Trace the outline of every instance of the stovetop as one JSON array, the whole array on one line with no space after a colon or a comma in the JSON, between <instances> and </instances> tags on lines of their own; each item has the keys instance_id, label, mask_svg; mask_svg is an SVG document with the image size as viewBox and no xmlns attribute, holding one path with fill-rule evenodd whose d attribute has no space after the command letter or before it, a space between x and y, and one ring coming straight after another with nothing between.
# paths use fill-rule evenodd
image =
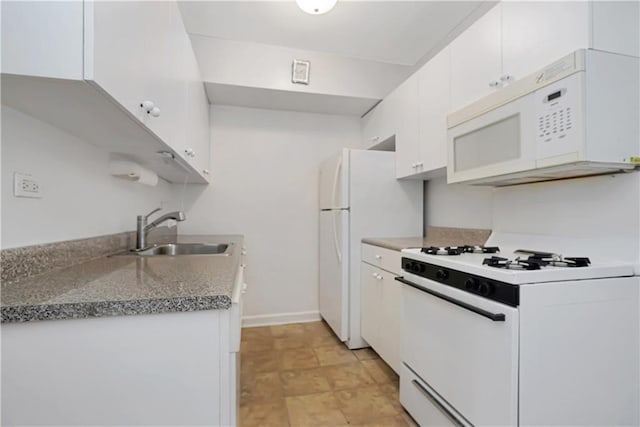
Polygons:
<instances>
[{"instance_id":1,"label":"stovetop","mask_svg":"<svg viewBox=\"0 0 640 427\"><path fill-rule=\"evenodd\" d=\"M618 277L634 276L634 266L626 263L607 261L584 256L564 256L557 253L534 251L523 251L516 247L501 247L494 242L486 247L478 246L451 246L444 248L428 248L406 249L402 251L403 256L437 266L467 273L512 284L522 284Z\"/></svg>"}]
</instances>

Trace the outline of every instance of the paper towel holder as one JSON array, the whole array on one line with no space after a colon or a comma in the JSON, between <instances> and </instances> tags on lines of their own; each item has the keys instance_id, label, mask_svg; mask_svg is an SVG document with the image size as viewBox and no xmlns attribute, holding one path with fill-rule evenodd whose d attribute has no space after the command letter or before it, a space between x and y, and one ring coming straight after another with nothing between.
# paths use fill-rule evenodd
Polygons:
<instances>
[{"instance_id":1,"label":"paper towel holder","mask_svg":"<svg viewBox=\"0 0 640 427\"><path fill-rule=\"evenodd\" d=\"M110 160L109 165L110 175L133 182L153 186L157 185L158 179L158 175L154 172L146 168L135 162L127 160Z\"/></svg>"}]
</instances>

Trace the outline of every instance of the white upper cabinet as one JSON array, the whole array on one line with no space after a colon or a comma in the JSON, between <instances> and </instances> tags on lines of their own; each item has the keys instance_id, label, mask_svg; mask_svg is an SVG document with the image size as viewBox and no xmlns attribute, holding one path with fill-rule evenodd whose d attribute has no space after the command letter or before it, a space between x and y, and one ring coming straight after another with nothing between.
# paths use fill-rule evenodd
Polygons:
<instances>
[{"instance_id":1,"label":"white upper cabinet","mask_svg":"<svg viewBox=\"0 0 640 427\"><path fill-rule=\"evenodd\" d=\"M640 57L640 2L636 1L595 1L592 6L592 32L593 38L591 47L595 49L619 53L633 56Z\"/></svg>"},{"instance_id":2,"label":"white upper cabinet","mask_svg":"<svg viewBox=\"0 0 640 427\"><path fill-rule=\"evenodd\" d=\"M396 173L398 178L415 178L422 179L444 174L446 165L446 119L450 106L450 49L446 48L435 56L408 80L410 84L408 90L411 95L407 94L409 111L406 117L406 124L401 130L405 133L396 137Z\"/></svg>"},{"instance_id":3,"label":"white upper cabinet","mask_svg":"<svg viewBox=\"0 0 640 427\"><path fill-rule=\"evenodd\" d=\"M209 168L210 156L210 138L209 105L207 97L196 58L189 41L187 53L184 65L187 69L187 103L186 116L185 143L183 151L185 157L193 166L197 170L206 178L210 180L210 172Z\"/></svg>"},{"instance_id":4,"label":"white upper cabinet","mask_svg":"<svg viewBox=\"0 0 640 427\"><path fill-rule=\"evenodd\" d=\"M394 98L392 93L378 104L369 112L363 117L362 124L362 148L366 149L381 143L394 136L396 132L398 112L393 110L395 105L399 104Z\"/></svg>"},{"instance_id":5,"label":"white upper cabinet","mask_svg":"<svg viewBox=\"0 0 640 427\"><path fill-rule=\"evenodd\" d=\"M500 83L502 72L501 41L502 36L501 23L501 9L499 5L491 9L450 44L451 52L451 103L454 110L470 103L496 90Z\"/></svg>"},{"instance_id":6,"label":"white upper cabinet","mask_svg":"<svg viewBox=\"0 0 640 427\"><path fill-rule=\"evenodd\" d=\"M419 147L419 124L418 120L419 116L418 93L419 89L418 78L415 73L393 91L385 101L390 100L389 105L393 113L396 153L396 177L403 177L415 173L420 157L416 152L416 148Z\"/></svg>"},{"instance_id":7,"label":"white upper cabinet","mask_svg":"<svg viewBox=\"0 0 640 427\"><path fill-rule=\"evenodd\" d=\"M502 63L503 73L516 80L535 72L567 54L578 49L587 47L589 38L589 3L584 1L560 1L538 2L504 1L501 6L502 10Z\"/></svg>"},{"instance_id":8,"label":"white upper cabinet","mask_svg":"<svg viewBox=\"0 0 640 427\"><path fill-rule=\"evenodd\" d=\"M447 160L446 141L447 133L446 118L451 106L451 85L450 48L445 48L427 63L419 72L419 142L421 157L419 161L420 165L419 172L428 173L440 173L444 176Z\"/></svg>"},{"instance_id":9,"label":"white upper cabinet","mask_svg":"<svg viewBox=\"0 0 640 427\"><path fill-rule=\"evenodd\" d=\"M11 95L3 99L8 105L60 127L90 142L143 163L171 182L208 183L209 135L208 103L195 56L176 1L86 1L82 2L2 2L2 74L12 75L2 87ZM170 152L176 160L170 163L156 154L160 151ZM68 85L67 100L60 101L60 93ZM58 84L52 79L32 80L38 77L61 79ZM37 97L39 102L23 102L30 97Z\"/></svg>"},{"instance_id":10,"label":"white upper cabinet","mask_svg":"<svg viewBox=\"0 0 640 427\"><path fill-rule=\"evenodd\" d=\"M1 7L2 17L1 23L2 33L1 42L2 54L2 74L28 75L55 78L64 78L83 79L83 3L70 1L60 2L2 1Z\"/></svg>"},{"instance_id":11,"label":"white upper cabinet","mask_svg":"<svg viewBox=\"0 0 640 427\"><path fill-rule=\"evenodd\" d=\"M514 81L533 73L577 49L590 48L637 56L640 50L640 4L636 1L524 1L510 0L501 2L488 12L451 43L452 110L457 110Z\"/></svg>"},{"instance_id":12,"label":"white upper cabinet","mask_svg":"<svg viewBox=\"0 0 640 427\"><path fill-rule=\"evenodd\" d=\"M94 82L169 145L175 145L177 115L184 110L180 97L180 77L176 70L175 59L180 57L179 34L171 24L172 2L114 2L92 1L85 3L85 80ZM151 114L140 106L145 101L150 101L157 109Z\"/></svg>"}]
</instances>

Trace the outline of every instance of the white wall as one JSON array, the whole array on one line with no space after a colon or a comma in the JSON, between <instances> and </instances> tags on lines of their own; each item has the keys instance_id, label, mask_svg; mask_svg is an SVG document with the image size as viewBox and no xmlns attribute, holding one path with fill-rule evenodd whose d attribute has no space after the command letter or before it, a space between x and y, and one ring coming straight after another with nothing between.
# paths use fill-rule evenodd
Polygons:
<instances>
[{"instance_id":1,"label":"white wall","mask_svg":"<svg viewBox=\"0 0 640 427\"><path fill-rule=\"evenodd\" d=\"M401 82L411 72L411 67L401 65L350 58L338 55L249 42L225 40L191 34L192 45L200 66L204 81L229 85L253 87L300 92L380 99ZM291 84L291 65L293 59L311 60L310 85Z\"/></svg>"},{"instance_id":2,"label":"white wall","mask_svg":"<svg viewBox=\"0 0 640 427\"><path fill-rule=\"evenodd\" d=\"M502 232L557 236L584 239L585 245L596 243L616 248L613 257L640 264L640 173L631 173L564 180L497 188L468 186L463 184L447 185L445 178L427 181L425 195L426 225L471 228L487 228Z\"/></svg>"},{"instance_id":3,"label":"white wall","mask_svg":"<svg viewBox=\"0 0 640 427\"><path fill-rule=\"evenodd\" d=\"M492 229L493 221L492 215L493 187L479 187L462 184L448 185L445 177L425 181L424 211L425 215L425 224L429 226L447 227L470 228Z\"/></svg>"},{"instance_id":4,"label":"white wall","mask_svg":"<svg viewBox=\"0 0 640 427\"><path fill-rule=\"evenodd\" d=\"M187 211L187 221L181 225L181 231L189 233L238 233L244 235L248 251L246 277L250 289L246 297L244 316L269 315L310 312L318 313L318 169L321 161L337 152L341 147L356 147L360 140L359 118L265 110L213 105L211 109L212 136L211 159L213 182L209 187L187 187L189 203L193 206Z\"/></svg>"},{"instance_id":5,"label":"white wall","mask_svg":"<svg viewBox=\"0 0 640 427\"><path fill-rule=\"evenodd\" d=\"M1 247L6 248L95 236L134 230L136 215L150 211L162 201L167 201L166 207L171 209L176 192L171 185L161 180L156 188L128 182L111 176L108 171L109 153L50 125L12 109L3 106L1 139L2 159L1 179L2 191L2 236ZM17 198L13 196L13 172L30 173L40 180L45 195L42 199Z\"/></svg>"}]
</instances>

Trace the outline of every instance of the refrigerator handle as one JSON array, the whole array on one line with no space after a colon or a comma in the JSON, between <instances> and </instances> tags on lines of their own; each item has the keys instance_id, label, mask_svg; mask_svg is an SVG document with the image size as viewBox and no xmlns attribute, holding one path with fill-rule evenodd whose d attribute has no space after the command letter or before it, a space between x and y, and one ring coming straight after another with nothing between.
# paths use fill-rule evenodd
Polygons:
<instances>
[{"instance_id":1,"label":"refrigerator handle","mask_svg":"<svg viewBox=\"0 0 640 427\"><path fill-rule=\"evenodd\" d=\"M336 222L336 213L340 213L343 211L337 210L331 212L332 216L333 233L334 243L335 248L337 257L340 264L342 263L342 255L340 249L338 236Z\"/></svg>"},{"instance_id":2,"label":"refrigerator handle","mask_svg":"<svg viewBox=\"0 0 640 427\"><path fill-rule=\"evenodd\" d=\"M334 174L333 187L332 191L331 202L334 205L330 207L343 207L341 203L336 203L335 199L338 185L339 177L342 166L342 156L340 156L338 160ZM335 230L335 225L334 228Z\"/></svg>"}]
</instances>

